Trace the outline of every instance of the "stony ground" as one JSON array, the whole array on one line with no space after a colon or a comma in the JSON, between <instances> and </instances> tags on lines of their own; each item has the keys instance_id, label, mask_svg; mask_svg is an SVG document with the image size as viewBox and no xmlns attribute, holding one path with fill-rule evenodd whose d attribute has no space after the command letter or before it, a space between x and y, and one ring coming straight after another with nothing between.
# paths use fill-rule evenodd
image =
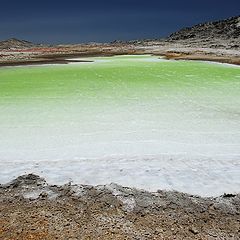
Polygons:
<instances>
[{"instance_id":1,"label":"stony ground","mask_svg":"<svg viewBox=\"0 0 240 240\"><path fill-rule=\"evenodd\" d=\"M200 60L234 64L240 65L240 44L233 48L228 48L225 41L221 40L221 44L216 46L200 41L179 41L181 40L169 42L165 41L153 41L126 43L100 44L84 45L65 45L54 47L43 47L16 49L0 50L0 66L26 65L33 64L66 64L75 60L70 60L68 59L79 58L85 58L91 56L97 57L98 56L126 55L139 54L150 54L163 57L167 59L184 60ZM219 47L220 45L225 47Z\"/></svg>"},{"instance_id":2,"label":"stony ground","mask_svg":"<svg viewBox=\"0 0 240 240\"><path fill-rule=\"evenodd\" d=\"M76 185L69 184L62 186L51 186L38 176L29 174L20 177L8 184L0 185L0 239L96 239L240 239L240 194L236 195L227 194L217 198L202 198L181 193L175 192L160 191L153 193L127 188L114 184L92 187L94 186Z\"/></svg>"}]
</instances>

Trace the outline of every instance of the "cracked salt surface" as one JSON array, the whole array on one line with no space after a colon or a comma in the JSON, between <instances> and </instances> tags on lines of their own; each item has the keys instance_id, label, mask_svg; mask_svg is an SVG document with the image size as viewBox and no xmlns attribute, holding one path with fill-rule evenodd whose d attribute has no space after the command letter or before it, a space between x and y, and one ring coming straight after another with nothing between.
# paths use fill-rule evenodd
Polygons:
<instances>
[{"instance_id":1,"label":"cracked salt surface","mask_svg":"<svg viewBox=\"0 0 240 240\"><path fill-rule=\"evenodd\" d=\"M239 68L225 65L191 62L171 62L149 56L120 56L109 58L97 58L95 62L68 66L48 66L41 67L2 69L0 75L0 183L5 183L22 174L35 173L45 178L51 184L63 184L68 182L97 185L114 182L124 186L135 187L153 191L160 189L175 190L205 196L215 196L228 192L240 192L240 99ZM134 203L125 203L129 206Z\"/></svg>"}]
</instances>

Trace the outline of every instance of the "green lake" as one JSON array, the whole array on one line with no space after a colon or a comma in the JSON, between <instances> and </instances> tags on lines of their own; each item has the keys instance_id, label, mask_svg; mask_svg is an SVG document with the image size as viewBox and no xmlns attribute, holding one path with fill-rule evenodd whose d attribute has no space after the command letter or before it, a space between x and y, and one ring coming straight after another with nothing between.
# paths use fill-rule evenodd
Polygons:
<instances>
[{"instance_id":1,"label":"green lake","mask_svg":"<svg viewBox=\"0 0 240 240\"><path fill-rule=\"evenodd\" d=\"M0 68L0 182L5 182L20 174L28 172L35 172L44 176L51 182L65 182L71 179L76 182L91 184L102 184L114 182L129 186L134 186L154 191L160 188L172 189L204 195L221 193L226 190L239 191L240 178L240 67L231 65L196 61L167 61L155 56L146 55L134 56L123 56L87 58L93 62L56 65L12 67Z\"/></svg>"}]
</instances>

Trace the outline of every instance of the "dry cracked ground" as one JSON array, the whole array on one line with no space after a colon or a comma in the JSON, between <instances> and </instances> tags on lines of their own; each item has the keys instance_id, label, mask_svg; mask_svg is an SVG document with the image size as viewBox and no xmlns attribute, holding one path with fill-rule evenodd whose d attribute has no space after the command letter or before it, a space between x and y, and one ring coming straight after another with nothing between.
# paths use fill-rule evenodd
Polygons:
<instances>
[{"instance_id":1,"label":"dry cracked ground","mask_svg":"<svg viewBox=\"0 0 240 240\"><path fill-rule=\"evenodd\" d=\"M135 189L127 188L114 184L100 186L72 185L71 183L61 186L51 185L47 184L45 180L35 175L31 174L19 177L8 184L0 185L0 239L22 239L26 240L31 239L240 239L240 194L236 195L229 194L216 198L203 198L177 192L163 191L152 193Z\"/></svg>"}]
</instances>

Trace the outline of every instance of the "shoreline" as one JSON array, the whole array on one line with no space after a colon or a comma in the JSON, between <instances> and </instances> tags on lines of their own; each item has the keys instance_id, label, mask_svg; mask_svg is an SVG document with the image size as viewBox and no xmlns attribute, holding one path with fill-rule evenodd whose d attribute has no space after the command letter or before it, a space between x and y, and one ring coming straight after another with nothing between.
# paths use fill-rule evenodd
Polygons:
<instances>
[{"instance_id":1,"label":"shoreline","mask_svg":"<svg viewBox=\"0 0 240 240\"><path fill-rule=\"evenodd\" d=\"M47 59L45 60L41 60L33 61L35 60L27 61L9 62L0 63L0 68L3 67L20 66L44 65L55 64L60 64L64 65L69 63L73 63L92 62L94 61L80 60L76 60L58 59Z\"/></svg>"},{"instance_id":2,"label":"shoreline","mask_svg":"<svg viewBox=\"0 0 240 240\"><path fill-rule=\"evenodd\" d=\"M165 57L166 59L171 60L186 60L199 61L212 62L229 64L239 66L240 64L240 58L234 57L221 57L217 56L197 55L192 54L192 55L183 54L177 55L179 54L166 54Z\"/></svg>"},{"instance_id":3,"label":"shoreline","mask_svg":"<svg viewBox=\"0 0 240 240\"><path fill-rule=\"evenodd\" d=\"M197 196L171 191L159 191L153 193L133 188L123 187L114 183L107 185L96 186L84 185L74 185L70 183L60 186L54 185L50 185L42 178L33 174L21 176L7 184L0 185L0 232L3 239L67 239L71 238L78 239L173 239L236 239L239 235L240 194L226 194L222 196L214 198L204 198Z\"/></svg>"},{"instance_id":4,"label":"shoreline","mask_svg":"<svg viewBox=\"0 0 240 240\"><path fill-rule=\"evenodd\" d=\"M240 64L240 55L237 50L231 50L204 48L195 48L185 47L182 45L177 46L166 43L159 46L153 43L149 46L126 44L109 44L93 45L67 46L56 48L51 47L42 49L25 49L0 51L0 67L11 66L37 65L52 64L67 64L76 61L67 59L72 58L100 57L123 55L143 55L148 54L161 57L168 60L186 60L207 61L214 62L231 64L239 66Z\"/></svg>"},{"instance_id":5,"label":"shoreline","mask_svg":"<svg viewBox=\"0 0 240 240\"><path fill-rule=\"evenodd\" d=\"M218 63L227 64L235 66L240 66L240 58L234 58L228 57L230 58L222 57L224 58L216 57L212 56L212 57L205 56L187 55L182 54L181 56L175 56L167 54L160 55L156 54L152 54L152 56L157 56L167 60L171 60L182 61L180 60L188 61L186 60L195 61L202 61L207 62ZM43 65L60 64L65 65L71 63L79 63L92 62L94 61L90 61L82 60L84 61L78 60L68 60L68 58L73 56L69 55L70 56L66 58L61 59L57 58L49 59L33 60L5 62L0 62L0 69L4 67L25 66ZM91 56L75 55L74 57L78 58L85 57L83 58L92 57L105 57L106 55L99 55ZM107 55L108 56L117 56L122 54L118 54L116 55ZM138 54L141 55L146 55L144 54ZM125 53L121 55L126 55Z\"/></svg>"},{"instance_id":6,"label":"shoreline","mask_svg":"<svg viewBox=\"0 0 240 240\"><path fill-rule=\"evenodd\" d=\"M86 158L79 160L69 160L65 159L52 161L44 160L30 160L6 161L9 163L0 163L0 168L5 169L0 177L0 184L5 184L11 181L18 176L32 173L43 176L48 183L53 185L57 184L62 185L66 184L70 181L75 184L88 184L94 186L108 184L112 182L123 186L127 186L133 188L142 189L151 192L155 192L159 189L170 191L176 191L192 195L196 195L202 197L217 197L227 193L235 194L239 192L239 179L235 173L240 169L236 159L232 158L228 163L227 158L217 159L201 158L201 161L197 161L193 156L186 158L184 162L182 157L176 158L173 162L172 157L154 158L137 158L125 157L124 159L118 158ZM216 169L218 169L218 174L216 177ZM107 173L101 174L102 170Z\"/></svg>"}]
</instances>

